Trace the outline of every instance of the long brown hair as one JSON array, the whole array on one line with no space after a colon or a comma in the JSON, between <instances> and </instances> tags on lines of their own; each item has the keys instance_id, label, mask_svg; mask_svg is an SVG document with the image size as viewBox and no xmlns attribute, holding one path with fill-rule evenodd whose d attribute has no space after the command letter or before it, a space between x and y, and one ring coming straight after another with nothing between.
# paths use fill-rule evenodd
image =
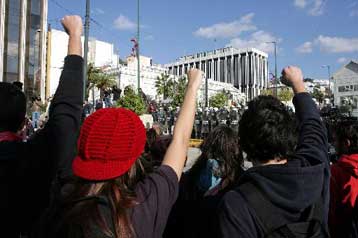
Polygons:
<instances>
[{"instance_id":1,"label":"long brown hair","mask_svg":"<svg viewBox=\"0 0 358 238\"><path fill-rule=\"evenodd\" d=\"M87 181L76 177L70 185L70 191L65 194L61 204L60 215L60 221L53 231L66 237L72 237L73 234L78 234L79 228L82 232L83 237L89 237L89 234L97 234L92 231L96 227L104 236L119 238L133 238L135 234L132 224L128 216L128 210L139 204L136 200L135 187L138 182L145 176L145 170L139 158L127 173L115 179L99 182ZM105 205L106 209L102 209Z\"/></svg>"}]
</instances>

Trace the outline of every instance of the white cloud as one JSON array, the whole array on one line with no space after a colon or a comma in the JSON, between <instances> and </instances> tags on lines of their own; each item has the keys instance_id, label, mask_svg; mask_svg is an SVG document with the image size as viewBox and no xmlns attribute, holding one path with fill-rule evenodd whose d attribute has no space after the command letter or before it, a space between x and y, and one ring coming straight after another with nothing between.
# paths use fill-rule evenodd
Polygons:
<instances>
[{"instance_id":1,"label":"white cloud","mask_svg":"<svg viewBox=\"0 0 358 238\"><path fill-rule=\"evenodd\" d=\"M299 8L305 8L307 4L307 1L305 0L295 0L294 3L295 6Z\"/></svg>"},{"instance_id":2,"label":"white cloud","mask_svg":"<svg viewBox=\"0 0 358 238\"><path fill-rule=\"evenodd\" d=\"M257 29L255 25L251 22L255 14L254 13L250 13L246 15L237 20L230 22L218 23L208 27L202 27L198 29L198 30L194 32L194 35L210 39L217 38L228 38L235 37L239 36L242 32L246 32L253 31Z\"/></svg>"},{"instance_id":3,"label":"white cloud","mask_svg":"<svg viewBox=\"0 0 358 238\"><path fill-rule=\"evenodd\" d=\"M238 37L231 40L228 46L232 46L236 48L242 49L249 48L256 48L263 51L270 53L274 51L274 45L266 42L272 42L274 41L281 42L281 39L279 39L274 36L270 33L263 31L257 31L250 35L248 39L243 39Z\"/></svg>"},{"instance_id":4,"label":"white cloud","mask_svg":"<svg viewBox=\"0 0 358 238\"><path fill-rule=\"evenodd\" d=\"M121 14L114 22L114 26L116 29L123 30L132 30L136 29L137 25L136 23L130 20L130 19L125 16Z\"/></svg>"},{"instance_id":5,"label":"white cloud","mask_svg":"<svg viewBox=\"0 0 358 238\"><path fill-rule=\"evenodd\" d=\"M351 16L349 17L357 17L358 15L358 9L355 9L351 11L349 15Z\"/></svg>"},{"instance_id":6,"label":"white cloud","mask_svg":"<svg viewBox=\"0 0 358 238\"><path fill-rule=\"evenodd\" d=\"M309 10L309 14L313 16L319 16L323 14L324 13L324 9L325 1L323 0L314 0L313 3L313 7Z\"/></svg>"},{"instance_id":7,"label":"white cloud","mask_svg":"<svg viewBox=\"0 0 358 238\"><path fill-rule=\"evenodd\" d=\"M343 57L339 58L337 61L337 63L342 64L347 62L349 60L347 58Z\"/></svg>"},{"instance_id":8,"label":"white cloud","mask_svg":"<svg viewBox=\"0 0 358 238\"><path fill-rule=\"evenodd\" d=\"M313 43L308 41L308 42L303 43L302 45L296 48L296 51L303 54L311 53L313 50Z\"/></svg>"},{"instance_id":9,"label":"white cloud","mask_svg":"<svg viewBox=\"0 0 358 238\"><path fill-rule=\"evenodd\" d=\"M351 53L358 52L358 38L352 38L334 37L324 36L320 35L320 36L316 38L315 43L316 44L320 47L321 51L331 53Z\"/></svg>"},{"instance_id":10,"label":"white cloud","mask_svg":"<svg viewBox=\"0 0 358 238\"><path fill-rule=\"evenodd\" d=\"M324 12L326 0L294 0L294 6L301 9L306 9L308 14L312 16L319 16L323 14Z\"/></svg>"}]
</instances>

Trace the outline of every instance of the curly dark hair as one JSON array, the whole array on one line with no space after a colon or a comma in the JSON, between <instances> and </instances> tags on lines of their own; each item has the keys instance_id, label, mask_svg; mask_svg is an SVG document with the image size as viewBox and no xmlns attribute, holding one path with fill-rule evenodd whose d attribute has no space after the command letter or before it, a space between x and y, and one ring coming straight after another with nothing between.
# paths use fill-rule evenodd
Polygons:
<instances>
[{"instance_id":1,"label":"curly dark hair","mask_svg":"<svg viewBox=\"0 0 358 238\"><path fill-rule=\"evenodd\" d=\"M348 120L346 121L342 121L337 124L336 130L335 132L336 136L336 140L338 148L337 149L339 154L346 154L348 155L353 154L357 154L358 152L358 121L352 120ZM349 148L345 143L348 139L350 143Z\"/></svg>"},{"instance_id":2,"label":"curly dark hair","mask_svg":"<svg viewBox=\"0 0 358 238\"><path fill-rule=\"evenodd\" d=\"M248 108L244 113L240 122L239 129L240 144L243 151L247 153L248 159L253 162L265 163L276 158L280 158L289 159L293 154L297 143L298 133L296 119L293 113L289 111L287 107L276 98L269 96L260 96L248 103Z\"/></svg>"}]
</instances>

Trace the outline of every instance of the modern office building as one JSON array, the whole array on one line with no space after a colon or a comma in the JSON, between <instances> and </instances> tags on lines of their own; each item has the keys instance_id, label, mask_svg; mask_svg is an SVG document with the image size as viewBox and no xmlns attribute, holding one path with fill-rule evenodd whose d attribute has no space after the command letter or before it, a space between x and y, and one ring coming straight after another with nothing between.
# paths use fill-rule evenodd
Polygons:
<instances>
[{"instance_id":1,"label":"modern office building","mask_svg":"<svg viewBox=\"0 0 358 238\"><path fill-rule=\"evenodd\" d=\"M37 97L45 98L45 78L46 38L47 16L48 7L47 6L47 0L0 0L0 81L8 82L21 81L24 85L24 92L28 98Z\"/></svg>"},{"instance_id":2,"label":"modern office building","mask_svg":"<svg viewBox=\"0 0 358 238\"><path fill-rule=\"evenodd\" d=\"M250 100L259 95L263 89L266 89L268 85L268 77L269 73L268 66L268 55L265 53L256 49L249 49L243 50L229 47L208 52L204 52L179 58L176 62L166 65L170 74L177 76L181 76L185 74L189 68L200 68L205 74L206 78L215 81L232 84L236 88L246 95L247 100Z\"/></svg>"},{"instance_id":3,"label":"modern office building","mask_svg":"<svg viewBox=\"0 0 358 238\"><path fill-rule=\"evenodd\" d=\"M336 106L347 106L347 105L351 106L353 115L358 117L358 61L352 60L338 71L334 74L333 78L334 84L334 101Z\"/></svg>"}]
</instances>

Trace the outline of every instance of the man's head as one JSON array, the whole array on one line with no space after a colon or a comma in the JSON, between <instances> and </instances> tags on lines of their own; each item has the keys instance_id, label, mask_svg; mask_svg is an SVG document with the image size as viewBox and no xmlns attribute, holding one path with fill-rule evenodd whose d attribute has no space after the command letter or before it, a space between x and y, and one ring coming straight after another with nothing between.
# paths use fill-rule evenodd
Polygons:
<instances>
[{"instance_id":1,"label":"man's head","mask_svg":"<svg viewBox=\"0 0 358 238\"><path fill-rule=\"evenodd\" d=\"M17 132L21 127L25 119L26 109L26 98L23 92L16 86L12 84L8 83L0 82L0 131L6 131Z\"/></svg>"},{"instance_id":2,"label":"man's head","mask_svg":"<svg viewBox=\"0 0 358 238\"><path fill-rule=\"evenodd\" d=\"M342 155L343 154L348 154L346 155L354 154L358 154L358 121L343 121L339 123L338 123L336 131L336 146L338 154Z\"/></svg>"},{"instance_id":3,"label":"man's head","mask_svg":"<svg viewBox=\"0 0 358 238\"><path fill-rule=\"evenodd\" d=\"M288 159L294 152L297 141L297 130L296 121L294 115L287 110L286 106L277 99L271 96L259 96L248 104L248 108L244 113L240 122L239 129L240 141L240 145L247 154L249 160L255 163L263 164L276 159Z\"/></svg>"}]
</instances>

